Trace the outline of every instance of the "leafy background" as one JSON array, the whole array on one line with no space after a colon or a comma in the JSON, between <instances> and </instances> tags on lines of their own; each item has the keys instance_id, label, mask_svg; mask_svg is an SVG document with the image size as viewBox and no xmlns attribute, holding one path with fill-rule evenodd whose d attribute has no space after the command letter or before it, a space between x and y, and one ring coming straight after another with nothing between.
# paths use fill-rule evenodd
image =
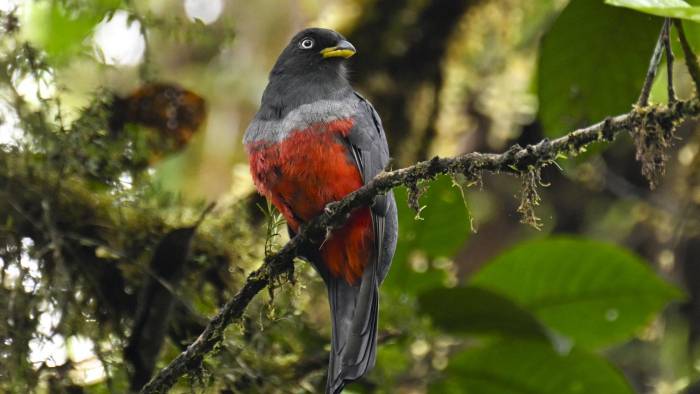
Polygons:
<instances>
[{"instance_id":1,"label":"leafy background","mask_svg":"<svg viewBox=\"0 0 700 394\"><path fill-rule=\"evenodd\" d=\"M360 50L351 63L353 84L374 102L385 123L396 167L432 156L477 151L497 151L555 136L629 110L637 98L664 16L682 18L691 42L700 47L700 2L676 0L510 0L434 2L349 0L284 2L39 0L22 2L0 0L0 284L0 392L98 393L127 391L140 367L131 364L128 348L139 325L139 310L149 306L164 313L154 356L156 369L165 365L197 336L207 318L238 290L247 273L287 239L278 217L253 190L240 139L258 104L269 68L290 36L305 26L320 25L341 30ZM424 185L420 215L408 208L405 188L395 190L401 222L398 247L390 275L382 287L379 353L376 370L346 391L388 393L693 393L700 389L696 344L700 329L700 135L696 121L681 125L664 182L652 193L641 176L628 136L545 170L540 232L520 224L516 212L519 181L506 175L486 176L476 186L446 176ZM323 385L329 329L327 305L319 278L305 263L299 263L293 281L283 283L251 304L241 322L229 328L224 342L189 376L180 380L173 392L317 392ZM191 140L175 145L171 129L130 124L116 134L107 127L114 115L113 100L152 82L176 83L204 98L208 115ZM676 89L683 99L694 95L674 32ZM173 284L158 302L143 297L155 277ZM652 95L653 103L667 103L664 78L657 78ZM191 231L208 202L216 200L218 207Z\"/></svg>"}]
</instances>

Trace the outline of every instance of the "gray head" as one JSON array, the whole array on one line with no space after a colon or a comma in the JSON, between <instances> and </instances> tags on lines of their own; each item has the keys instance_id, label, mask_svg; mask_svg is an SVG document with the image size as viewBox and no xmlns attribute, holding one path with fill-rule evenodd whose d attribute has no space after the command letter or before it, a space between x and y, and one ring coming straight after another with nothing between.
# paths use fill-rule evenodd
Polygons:
<instances>
[{"instance_id":1,"label":"gray head","mask_svg":"<svg viewBox=\"0 0 700 394\"><path fill-rule=\"evenodd\" d=\"M339 100L353 92L346 78L345 61L356 53L355 47L340 34L332 30L319 28L310 28L297 33L280 55L269 76L269 83L263 95L261 107L257 117L261 119L278 119L283 117L291 110L301 105L320 100Z\"/></svg>"}]
</instances>

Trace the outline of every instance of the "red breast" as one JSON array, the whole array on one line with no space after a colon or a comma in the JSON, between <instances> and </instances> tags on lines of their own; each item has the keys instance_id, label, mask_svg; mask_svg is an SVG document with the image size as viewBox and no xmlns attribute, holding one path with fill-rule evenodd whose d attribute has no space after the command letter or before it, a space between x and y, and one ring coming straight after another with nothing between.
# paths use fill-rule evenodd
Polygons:
<instances>
[{"instance_id":1,"label":"red breast","mask_svg":"<svg viewBox=\"0 0 700 394\"><path fill-rule=\"evenodd\" d=\"M315 123L304 129L290 131L280 142L258 141L247 144L251 171L256 188L271 201L284 216L292 230L298 231L300 224L309 220L320 214L328 203L342 199L346 195L362 186L362 177L348 149L341 139L349 133L354 123L352 119L339 119L324 123ZM360 277L372 251L372 224L369 207L355 211L344 226L334 231L321 248L321 255L331 274L345 278L350 283L355 283Z\"/></svg>"}]
</instances>

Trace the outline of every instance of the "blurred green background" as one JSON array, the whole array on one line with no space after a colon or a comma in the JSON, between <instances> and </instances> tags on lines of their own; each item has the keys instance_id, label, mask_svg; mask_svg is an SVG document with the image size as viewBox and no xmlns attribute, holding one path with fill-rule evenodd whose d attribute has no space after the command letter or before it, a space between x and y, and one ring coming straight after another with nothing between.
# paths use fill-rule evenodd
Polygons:
<instances>
[{"instance_id":1,"label":"blurred green background","mask_svg":"<svg viewBox=\"0 0 700 394\"><path fill-rule=\"evenodd\" d=\"M133 389L191 344L217 309L235 294L248 274L288 239L278 215L255 193L240 139L255 113L273 61L295 32L310 25L337 29L359 49L350 62L350 78L357 90L370 99L382 117L396 168L438 155L450 156L473 151L502 152L512 145L537 142L633 109L664 18L591 0L396 0L259 1L209 0L36 0L0 0L0 392L121 393ZM596 146L542 171L540 230L519 223L520 178L486 173L477 185L446 176L424 185L420 216L406 206L407 190L396 189L400 220L399 244L391 271L382 288L377 368L345 391L357 393L700 393L700 362L696 349L700 330L700 124L692 120L679 125L662 183L652 192L640 172L631 138L625 134L609 146ZM298 263L292 280L285 278L250 304L242 320L227 329L224 342L174 387L173 392L236 393L320 393L325 377L330 326L324 286L309 264ZM673 30L675 89L682 100L695 95ZM689 41L700 47L700 0L682 12ZM667 103L664 62L650 100L659 106ZM216 208L203 216L206 206L215 200ZM193 103L205 102L206 116ZM657 3L677 7L682 0Z\"/></svg>"}]
</instances>

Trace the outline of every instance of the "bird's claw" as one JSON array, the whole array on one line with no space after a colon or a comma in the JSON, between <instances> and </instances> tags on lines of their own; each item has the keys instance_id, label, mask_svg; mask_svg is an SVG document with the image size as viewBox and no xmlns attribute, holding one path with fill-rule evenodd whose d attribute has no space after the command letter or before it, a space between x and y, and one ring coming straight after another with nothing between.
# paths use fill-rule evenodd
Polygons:
<instances>
[{"instance_id":1,"label":"bird's claw","mask_svg":"<svg viewBox=\"0 0 700 394\"><path fill-rule=\"evenodd\" d=\"M333 202L326 204L326 206L324 208L324 212L328 215L330 216L333 215L337 208L339 203L337 202Z\"/></svg>"}]
</instances>

